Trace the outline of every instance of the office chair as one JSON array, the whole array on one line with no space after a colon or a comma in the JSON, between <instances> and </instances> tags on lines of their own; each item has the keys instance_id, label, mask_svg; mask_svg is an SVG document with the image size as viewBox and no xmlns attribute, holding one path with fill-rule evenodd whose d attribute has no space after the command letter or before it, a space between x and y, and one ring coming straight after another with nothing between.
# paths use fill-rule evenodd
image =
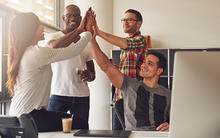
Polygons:
<instances>
[{"instance_id":1,"label":"office chair","mask_svg":"<svg viewBox=\"0 0 220 138\"><path fill-rule=\"evenodd\" d=\"M118 118L123 129L124 130L125 130L125 126L124 115L124 108L123 99L119 99L121 100L116 101L115 106L115 111Z\"/></svg>"},{"instance_id":2,"label":"office chair","mask_svg":"<svg viewBox=\"0 0 220 138\"><path fill-rule=\"evenodd\" d=\"M0 136L3 138L38 138L38 131L35 123L31 115L29 114L23 114L18 118L14 116L0 116Z\"/></svg>"},{"instance_id":3,"label":"office chair","mask_svg":"<svg viewBox=\"0 0 220 138\"><path fill-rule=\"evenodd\" d=\"M35 122L34 119L31 114L25 113L23 114L18 118L20 123L20 125L23 129L24 127L24 137L27 138L31 138L29 137L34 138L38 138L38 130Z\"/></svg>"},{"instance_id":4,"label":"office chair","mask_svg":"<svg viewBox=\"0 0 220 138\"><path fill-rule=\"evenodd\" d=\"M14 138L19 137L24 138L23 133L24 131L22 127L20 127L20 125L19 121L17 117L6 116L2 116L1 114L0 119L0 136L3 138Z\"/></svg>"}]
</instances>

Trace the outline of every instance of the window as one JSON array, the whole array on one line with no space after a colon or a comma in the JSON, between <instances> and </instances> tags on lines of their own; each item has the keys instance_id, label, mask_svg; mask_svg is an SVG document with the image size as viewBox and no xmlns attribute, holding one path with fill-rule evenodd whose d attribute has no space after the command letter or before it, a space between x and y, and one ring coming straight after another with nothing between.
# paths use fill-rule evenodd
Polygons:
<instances>
[{"instance_id":1,"label":"window","mask_svg":"<svg viewBox=\"0 0 220 138\"><path fill-rule=\"evenodd\" d=\"M59 25L59 21L56 21L56 19L60 19L59 15L60 10L56 7L60 7L59 4L60 4L62 0L0 0L0 3L2 3L5 5L22 12L34 12L40 19L42 21L48 24L53 26L60 27Z\"/></svg>"},{"instance_id":2,"label":"window","mask_svg":"<svg viewBox=\"0 0 220 138\"><path fill-rule=\"evenodd\" d=\"M55 1L53 0L34 0L33 7L34 13L35 13L39 16L41 20L49 24L54 25L55 25Z\"/></svg>"},{"instance_id":3,"label":"window","mask_svg":"<svg viewBox=\"0 0 220 138\"><path fill-rule=\"evenodd\" d=\"M3 38L2 31L3 33L2 26L3 26L2 23L2 17L0 17L0 55L2 55L2 36ZM0 92L2 92L2 56L0 56Z\"/></svg>"},{"instance_id":4,"label":"window","mask_svg":"<svg viewBox=\"0 0 220 138\"><path fill-rule=\"evenodd\" d=\"M7 71L8 41L8 33L9 23L12 17L18 13L21 12L34 12L40 19L45 27L46 31L57 30L59 30L60 25L59 21L60 17L60 11L63 11L64 5L63 6L64 2L63 0L0 0L0 115L3 114L8 114L8 111L11 97L10 96L6 87L5 88L5 84L7 80Z\"/></svg>"}]
</instances>

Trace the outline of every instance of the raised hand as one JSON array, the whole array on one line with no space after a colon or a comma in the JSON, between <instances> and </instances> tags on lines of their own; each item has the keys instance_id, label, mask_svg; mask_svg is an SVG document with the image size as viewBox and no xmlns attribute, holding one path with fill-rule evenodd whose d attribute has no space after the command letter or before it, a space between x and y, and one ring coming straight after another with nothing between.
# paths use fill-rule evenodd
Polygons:
<instances>
[{"instance_id":1,"label":"raised hand","mask_svg":"<svg viewBox=\"0 0 220 138\"><path fill-rule=\"evenodd\" d=\"M85 28L87 31L93 32L92 25L93 27L93 16L94 12L92 11L91 6L88 11L86 12L88 12L87 16L87 20Z\"/></svg>"},{"instance_id":2,"label":"raised hand","mask_svg":"<svg viewBox=\"0 0 220 138\"><path fill-rule=\"evenodd\" d=\"M95 20L96 17L95 12L90 8L88 11L87 19L86 30L87 30L91 32L92 32L93 36L94 39L97 34L97 32L95 28L96 24L96 18Z\"/></svg>"},{"instance_id":3,"label":"raised hand","mask_svg":"<svg viewBox=\"0 0 220 138\"><path fill-rule=\"evenodd\" d=\"M93 30L97 36L98 34L99 36L99 31L100 31L98 27L96 19L96 15L94 13L94 15L93 18L94 16L93 21Z\"/></svg>"},{"instance_id":4,"label":"raised hand","mask_svg":"<svg viewBox=\"0 0 220 138\"><path fill-rule=\"evenodd\" d=\"M81 32L86 31L87 17L89 13L87 12L90 10L88 10L83 18L83 19L79 27L78 28L79 31Z\"/></svg>"},{"instance_id":5,"label":"raised hand","mask_svg":"<svg viewBox=\"0 0 220 138\"><path fill-rule=\"evenodd\" d=\"M93 27L92 25L93 32L93 36L94 40L97 34L98 35L99 28L98 30L96 20L96 15L94 13L93 20Z\"/></svg>"}]
</instances>

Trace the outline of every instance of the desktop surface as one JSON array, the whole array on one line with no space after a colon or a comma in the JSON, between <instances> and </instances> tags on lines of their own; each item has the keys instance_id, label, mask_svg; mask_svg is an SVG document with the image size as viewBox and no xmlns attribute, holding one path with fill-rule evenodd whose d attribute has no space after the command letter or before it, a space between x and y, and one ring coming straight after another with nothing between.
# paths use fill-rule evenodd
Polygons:
<instances>
[{"instance_id":1,"label":"desktop surface","mask_svg":"<svg viewBox=\"0 0 220 138\"><path fill-rule=\"evenodd\" d=\"M129 137L127 138L169 138L169 134L168 132L164 132L148 131L132 131ZM50 132L43 132L39 133L39 138L100 138L100 137L82 137L74 136L75 133L79 131L80 130L74 130L69 133L63 133L62 131ZM101 137L103 138L105 138L105 137ZM110 137L106 137L106 138L108 138Z\"/></svg>"}]
</instances>

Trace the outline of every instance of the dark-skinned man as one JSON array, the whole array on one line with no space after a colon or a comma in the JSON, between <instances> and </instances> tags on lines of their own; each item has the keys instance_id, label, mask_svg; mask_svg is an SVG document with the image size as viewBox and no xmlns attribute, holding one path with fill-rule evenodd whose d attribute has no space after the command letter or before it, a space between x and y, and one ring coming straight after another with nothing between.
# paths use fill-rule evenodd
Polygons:
<instances>
[{"instance_id":1,"label":"dark-skinned man","mask_svg":"<svg viewBox=\"0 0 220 138\"><path fill-rule=\"evenodd\" d=\"M93 57L90 51L90 47L88 45L79 55L73 58L59 62L53 63L52 66L53 75L51 87L51 95L48 107L48 111L57 111L68 112L68 111L72 114L79 116L88 122L90 105L90 95L89 88L87 82L92 82L95 78L95 72L93 60ZM57 40L63 36L67 35L68 33L73 32L80 25L82 17L81 16L81 12L78 6L74 5L68 5L65 9L63 17L63 20L65 24L65 29L61 31L54 33L49 34L44 37L49 46L56 48L60 48L62 43L66 43L66 41L73 43L78 41L80 39L80 35L70 38L67 40L59 41L59 45ZM82 70L80 74L78 74L78 70Z\"/></svg>"}]
</instances>

